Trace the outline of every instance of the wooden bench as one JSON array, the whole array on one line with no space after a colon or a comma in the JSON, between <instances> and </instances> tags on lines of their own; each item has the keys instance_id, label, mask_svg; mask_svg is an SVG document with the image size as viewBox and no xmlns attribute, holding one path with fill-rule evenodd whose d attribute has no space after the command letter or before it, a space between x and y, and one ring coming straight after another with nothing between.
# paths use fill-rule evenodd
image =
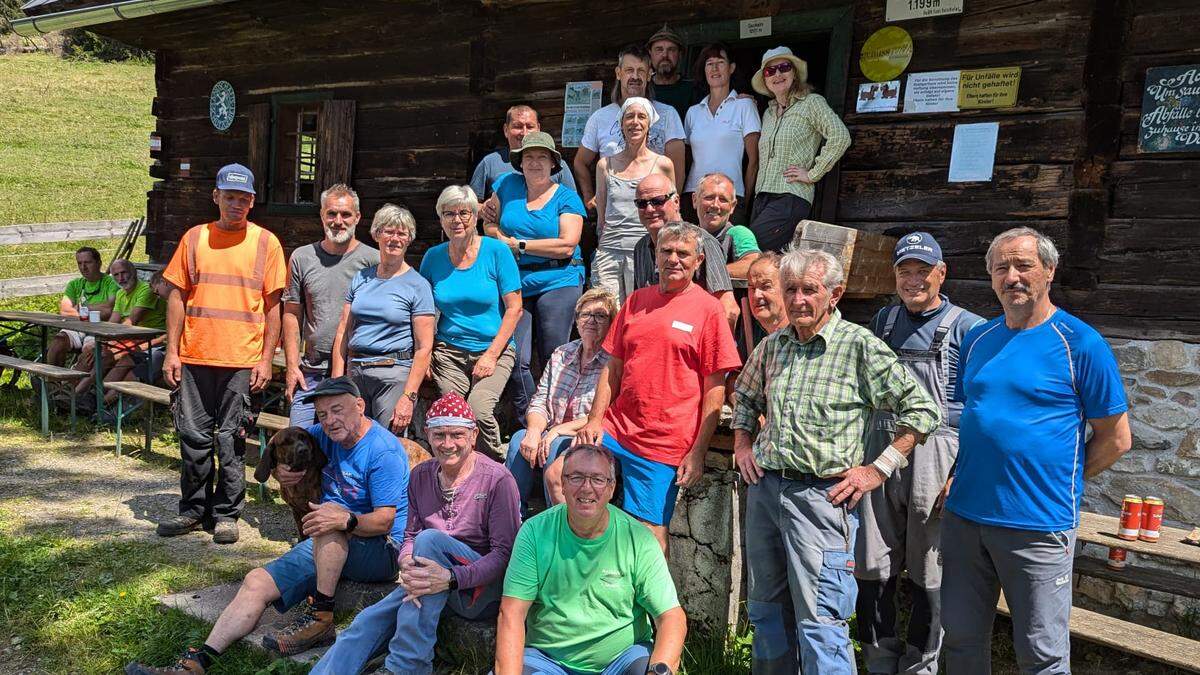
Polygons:
<instances>
[{"instance_id":1,"label":"wooden bench","mask_svg":"<svg viewBox=\"0 0 1200 675\"><path fill-rule=\"evenodd\" d=\"M29 361L14 357L0 356L0 368L7 368L28 373L31 377L39 379L40 401L41 429L43 436L49 436L49 398L47 390L50 383L60 386L76 384L88 375L88 373L39 362ZM70 424L73 429L75 425L76 411L73 387L70 391Z\"/></svg>"}]
</instances>

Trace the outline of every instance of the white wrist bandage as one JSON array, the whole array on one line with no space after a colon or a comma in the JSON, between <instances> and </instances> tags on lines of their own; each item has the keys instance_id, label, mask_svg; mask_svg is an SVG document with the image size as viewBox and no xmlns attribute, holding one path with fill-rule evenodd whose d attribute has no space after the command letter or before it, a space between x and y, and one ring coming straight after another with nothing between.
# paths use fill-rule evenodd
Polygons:
<instances>
[{"instance_id":1,"label":"white wrist bandage","mask_svg":"<svg viewBox=\"0 0 1200 675\"><path fill-rule=\"evenodd\" d=\"M893 446L889 444L878 458L871 464L887 477L891 477L896 470L904 468L908 466L908 461L907 457Z\"/></svg>"}]
</instances>

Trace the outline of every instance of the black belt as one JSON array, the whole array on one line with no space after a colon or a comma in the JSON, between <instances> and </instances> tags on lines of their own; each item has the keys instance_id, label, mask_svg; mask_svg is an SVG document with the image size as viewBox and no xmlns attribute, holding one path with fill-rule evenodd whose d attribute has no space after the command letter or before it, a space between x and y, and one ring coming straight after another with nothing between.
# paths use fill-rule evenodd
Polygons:
<instances>
[{"instance_id":1,"label":"black belt","mask_svg":"<svg viewBox=\"0 0 1200 675\"><path fill-rule=\"evenodd\" d=\"M819 476L812 473L803 472L790 468L784 468L782 469L764 469L765 473L774 474L786 480L795 481L805 481L809 482L823 479Z\"/></svg>"},{"instance_id":2,"label":"black belt","mask_svg":"<svg viewBox=\"0 0 1200 675\"><path fill-rule=\"evenodd\" d=\"M581 266L585 263L579 258L572 258L570 259L554 259L539 263L528 263L519 265L520 270L527 272L561 268L571 266Z\"/></svg>"},{"instance_id":3,"label":"black belt","mask_svg":"<svg viewBox=\"0 0 1200 675\"><path fill-rule=\"evenodd\" d=\"M376 355L372 354L354 353L350 353L350 359L371 359L368 361L358 361L353 364L362 367L383 367L396 365L396 362L410 360L413 358L413 352L409 350Z\"/></svg>"}]
</instances>

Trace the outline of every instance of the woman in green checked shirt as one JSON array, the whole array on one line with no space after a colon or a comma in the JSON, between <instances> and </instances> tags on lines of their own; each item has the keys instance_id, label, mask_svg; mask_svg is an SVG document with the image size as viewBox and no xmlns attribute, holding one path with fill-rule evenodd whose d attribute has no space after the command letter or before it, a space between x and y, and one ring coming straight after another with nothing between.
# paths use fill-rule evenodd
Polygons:
<instances>
[{"instance_id":1,"label":"woman in green checked shirt","mask_svg":"<svg viewBox=\"0 0 1200 675\"><path fill-rule=\"evenodd\" d=\"M782 46L766 51L760 68L752 78L752 86L759 94L772 97L762 120L762 131L759 140L759 172L757 177L750 228L754 233L762 250L781 250L791 242L796 225L810 214L816 184L844 154L851 142L848 130L823 97L813 92L807 81L807 63Z\"/></svg>"}]
</instances>

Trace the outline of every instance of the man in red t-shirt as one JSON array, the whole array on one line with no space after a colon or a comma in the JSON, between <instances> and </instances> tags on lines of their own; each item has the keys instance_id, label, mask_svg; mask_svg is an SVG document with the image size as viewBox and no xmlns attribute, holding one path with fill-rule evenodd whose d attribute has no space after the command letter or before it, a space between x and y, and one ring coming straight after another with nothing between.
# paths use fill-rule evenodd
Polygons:
<instances>
[{"instance_id":1,"label":"man in red t-shirt","mask_svg":"<svg viewBox=\"0 0 1200 675\"><path fill-rule=\"evenodd\" d=\"M725 373L742 365L721 303L693 282L694 273L704 258L701 248L702 231L695 225L681 223L665 226L659 233L656 250L659 284L637 290L626 299L602 347L613 356L601 374L587 424L577 434L575 444L603 444L620 460L623 477L623 509L646 524L666 551L669 525L679 487L690 487L702 477L705 453L718 420L725 393Z\"/></svg>"}]
</instances>

